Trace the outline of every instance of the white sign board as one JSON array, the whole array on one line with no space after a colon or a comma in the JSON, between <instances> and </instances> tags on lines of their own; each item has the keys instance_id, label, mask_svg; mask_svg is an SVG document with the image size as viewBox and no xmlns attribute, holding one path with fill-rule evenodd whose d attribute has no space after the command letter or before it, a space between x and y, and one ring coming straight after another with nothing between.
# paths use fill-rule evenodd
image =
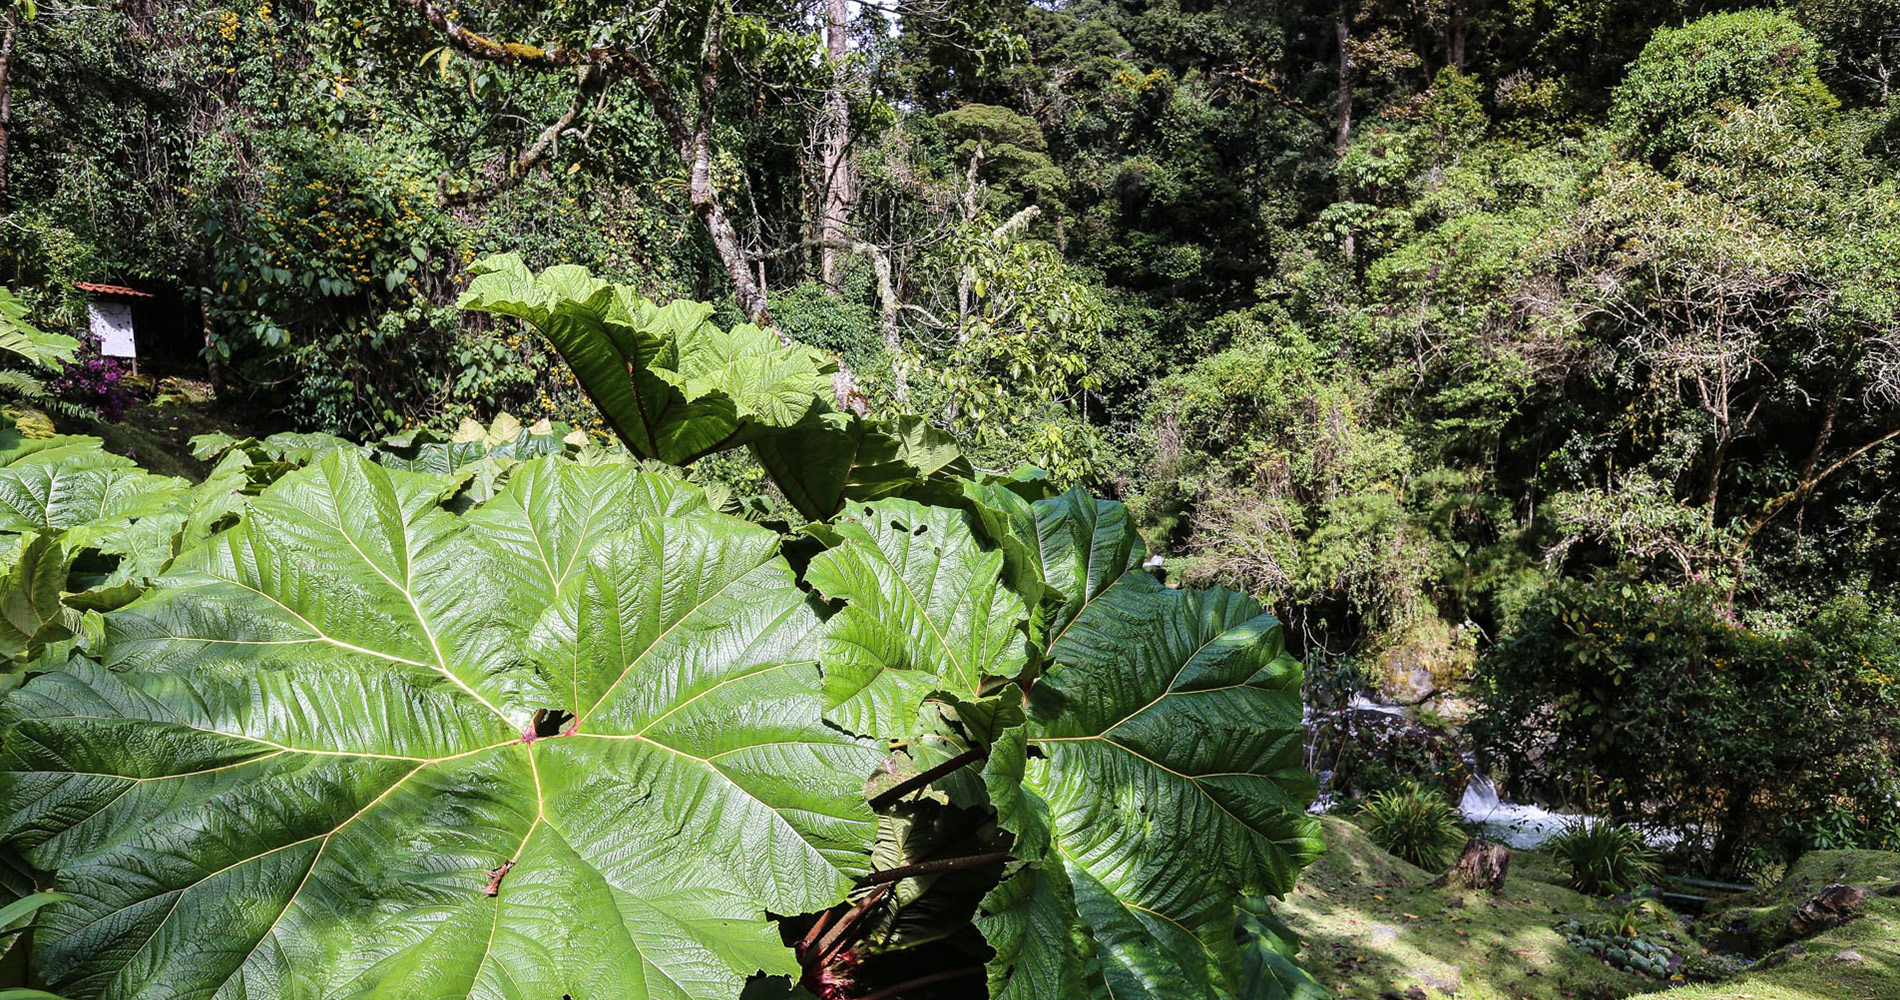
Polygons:
<instances>
[{"instance_id":1,"label":"white sign board","mask_svg":"<svg viewBox=\"0 0 1900 1000\"><path fill-rule=\"evenodd\" d=\"M102 302L96 301L89 304L90 312L90 329L101 340L101 353L106 356L127 357L136 357L132 312L130 305L122 302Z\"/></svg>"}]
</instances>

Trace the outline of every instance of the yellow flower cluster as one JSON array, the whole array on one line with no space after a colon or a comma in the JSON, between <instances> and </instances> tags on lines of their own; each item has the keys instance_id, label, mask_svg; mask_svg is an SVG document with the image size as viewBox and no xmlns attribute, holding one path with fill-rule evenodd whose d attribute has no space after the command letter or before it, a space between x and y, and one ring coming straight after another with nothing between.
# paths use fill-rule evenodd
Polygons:
<instances>
[{"instance_id":1,"label":"yellow flower cluster","mask_svg":"<svg viewBox=\"0 0 1900 1000\"><path fill-rule=\"evenodd\" d=\"M1866 657L1861 657L1861 665L1860 678L1863 683L1881 685L1889 685L1894 683L1896 678L1884 667L1875 665Z\"/></svg>"}]
</instances>

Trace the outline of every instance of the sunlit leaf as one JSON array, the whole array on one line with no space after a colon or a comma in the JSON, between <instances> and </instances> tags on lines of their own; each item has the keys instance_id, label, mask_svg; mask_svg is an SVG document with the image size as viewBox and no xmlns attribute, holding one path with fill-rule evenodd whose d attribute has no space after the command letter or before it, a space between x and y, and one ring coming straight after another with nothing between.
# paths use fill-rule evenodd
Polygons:
<instances>
[{"instance_id":1,"label":"sunlit leaf","mask_svg":"<svg viewBox=\"0 0 1900 1000\"><path fill-rule=\"evenodd\" d=\"M812 912L838 902L865 867L874 826L861 786L882 754L820 721L824 703L810 649L822 623L767 531L694 505L690 487L622 467L526 466L491 507L458 517L440 506L452 480L384 469L341 450L286 476L252 503L240 525L186 556L160 586L108 619L109 669L81 661L35 679L9 697L0 778L7 846L48 871L73 901L42 911L35 959L69 998L153 995L732 998L755 972L792 975L796 967L766 914Z\"/></svg>"}]
</instances>

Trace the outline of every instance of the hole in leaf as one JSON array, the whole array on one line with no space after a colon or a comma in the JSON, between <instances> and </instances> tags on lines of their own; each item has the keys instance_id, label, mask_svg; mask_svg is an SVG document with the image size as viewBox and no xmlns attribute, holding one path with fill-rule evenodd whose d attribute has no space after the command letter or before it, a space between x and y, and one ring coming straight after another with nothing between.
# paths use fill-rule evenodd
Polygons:
<instances>
[{"instance_id":1,"label":"hole in leaf","mask_svg":"<svg viewBox=\"0 0 1900 1000\"><path fill-rule=\"evenodd\" d=\"M552 709L542 708L535 711L533 718L533 737L538 738L546 738L561 735L562 730L576 718L572 713L562 709Z\"/></svg>"}]
</instances>

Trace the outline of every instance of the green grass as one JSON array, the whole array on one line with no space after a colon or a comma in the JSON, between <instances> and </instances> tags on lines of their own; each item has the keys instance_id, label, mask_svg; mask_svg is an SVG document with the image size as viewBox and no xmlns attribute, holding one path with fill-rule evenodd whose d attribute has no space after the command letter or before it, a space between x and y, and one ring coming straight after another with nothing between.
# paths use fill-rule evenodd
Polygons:
<instances>
[{"instance_id":1,"label":"green grass","mask_svg":"<svg viewBox=\"0 0 1900 1000\"><path fill-rule=\"evenodd\" d=\"M1895 852L1840 850L1809 852L1794 863L1778 885L1762 894L1775 900L1798 904L1829 884L1864 885L1877 891L1900 883L1900 855Z\"/></svg>"},{"instance_id":2,"label":"green grass","mask_svg":"<svg viewBox=\"0 0 1900 1000\"><path fill-rule=\"evenodd\" d=\"M1900 997L1900 900L1887 898L1870 901L1859 918L1783 949L1763 962L1771 967L1750 970L1722 983L1668 991L1669 1000L1893 1000ZM1858 952L1865 961L1849 965L1834 958L1843 951Z\"/></svg>"}]
</instances>

